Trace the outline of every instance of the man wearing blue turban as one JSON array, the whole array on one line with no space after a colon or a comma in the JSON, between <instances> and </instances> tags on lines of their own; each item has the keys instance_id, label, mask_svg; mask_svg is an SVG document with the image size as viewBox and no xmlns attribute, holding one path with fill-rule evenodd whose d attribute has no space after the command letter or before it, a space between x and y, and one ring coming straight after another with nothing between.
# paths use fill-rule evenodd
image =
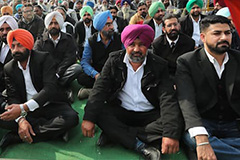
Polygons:
<instances>
[{"instance_id":1,"label":"man wearing blue turban","mask_svg":"<svg viewBox=\"0 0 240 160\"><path fill-rule=\"evenodd\" d=\"M203 6L203 1L201 0L189 0L186 6L186 8L189 13L188 15L180 19L181 31L185 34L186 34L191 37L191 38L195 40L195 47L198 47L202 45L202 43L200 39L200 22L205 16L201 14L201 10Z\"/></svg>"},{"instance_id":2,"label":"man wearing blue turban","mask_svg":"<svg viewBox=\"0 0 240 160\"><path fill-rule=\"evenodd\" d=\"M96 30L98 30L98 32L94 33L86 42L84 46L83 56L82 57L81 61L81 65L83 69L83 73L79 75L78 79L78 83L83 86L88 88L92 88L95 81L98 77L109 55L109 53L122 49L122 45L121 41L120 36L119 34L114 32L113 21L112 15L111 14L109 10L103 12L96 15L93 21L93 25ZM90 89L82 88L81 88L78 94L78 98L80 99L84 99L88 97Z\"/></svg>"}]
</instances>

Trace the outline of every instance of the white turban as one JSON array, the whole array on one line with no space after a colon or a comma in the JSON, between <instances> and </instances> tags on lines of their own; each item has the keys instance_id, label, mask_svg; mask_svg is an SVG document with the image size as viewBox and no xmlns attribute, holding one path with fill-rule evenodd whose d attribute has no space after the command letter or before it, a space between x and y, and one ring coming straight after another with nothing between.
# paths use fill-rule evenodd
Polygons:
<instances>
[{"instance_id":1,"label":"white turban","mask_svg":"<svg viewBox=\"0 0 240 160\"><path fill-rule=\"evenodd\" d=\"M45 17L44 24L45 22L45 26L48 30L48 27L53 18L55 17L55 18L58 23L60 27L60 29L62 29L64 22L63 16L57 11L54 11L52 12L46 15L48 16Z\"/></svg>"},{"instance_id":2,"label":"white turban","mask_svg":"<svg viewBox=\"0 0 240 160\"><path fill-rule=\"evenodd\" d=\"M2 23L6 23L5 22L10 26L12 30L18 29L18 24L16 20L11 16L7 15L3 15L5 16L0 17L0 27L4 24Z\"/></svg>"}]
</instances>

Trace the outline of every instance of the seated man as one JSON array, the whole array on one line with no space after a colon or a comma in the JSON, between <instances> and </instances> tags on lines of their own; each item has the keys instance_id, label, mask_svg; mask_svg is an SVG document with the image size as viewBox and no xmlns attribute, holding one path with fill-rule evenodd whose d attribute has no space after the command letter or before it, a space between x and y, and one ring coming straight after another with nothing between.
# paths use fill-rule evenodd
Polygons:
<instances>
[{"instance_id":1,"label":"seated man","mask_svg":"<svg viewBox=\"0 0 240 160\"><path fill-rule=\"evenodd\" d=\"M12 61L12 56L11 51L7 42L7 35L10 30L13 30L18 28L18 25L16 21L12 16L7 15L5 16L0 17L0 107L1 105L0 110L3 109L4 109L6 103L5 100L4 95L3 97L2 92L6 89L5 87L3 69L5 64L7 64L11 59Z\"/></svg>"},{"instance_id":2,"label":"seated man","mask_svg":"<svg viewBox=\"0 0 240 160\"><path fill-rule=\"evenodd\" d=\"M88 97L90 89L88 88L92 88L95 81L98 77L105 63L109 56L109 53L122 49L122 45L121 41L120 36L118 33L114 32L113 21L112 15L111 15L110 11L106 11L101 13L100 13L94 18L93 23L94 28L99 31L91 36L85 44L83 54L81 61L81 65L83 69L84 73L81 73L78 77L78 83L87 88L82 88L79 90L78 97L80 99L84 99Z\"/></svg>"},{"instance_id":3,"label":"seated man","mask_svg":"<svg viewBox=\"0 0 240 160\"><path fill-rule=\"evenodd\" d=\"M77 55L76 57L77 50L77 46L73 38L70 34L64 33L61 30L63 26L64 21L62 16L59 12L55 11L50 13L45 17L45 26L47 30L43 35L43 37L35 42L35 44L34 49L38 51L44 51L49 52L57 66L56 74L58 78L59 83L63 86L69 86L70 84L77 76L82 70L80 65L76 64Z\"/></svg>"},{"instance_id":4,"label":"seated man","mask_svg":"<svg viewBox=\"0 0 240 160\"><path fill-rule=\"evenodd\" d=\"M86 106L82 126L82 131L84 136L93 137L94 133L95 123L103 130L97 145L103 146L105 142L106 138L112 141L120 144L129 149L135 150L148 159L160 159L160 151L156 148L161 148L161 152L164 154L176 153L179 149L179 140L182 130L182 119L177 101L175 96L172 82L169 78L167 62L147 50L154 38L154 31L149 25L128 25L122 32L121 39L125 46L126 50L117 51L110 54L109 58L105 64L101 73L93 88Z\"/></svg>"},{"instance_id":5,"label":"seated man","mask_svg":"<svg viewBox=\"0 0 240 160\"><path fill-rule=\"evenodd\" d=\"M195 41L190 37L180 32L180 25L177 16L172 14L167 14L163 19L163 30L164 34L155 39L153 43L152 42L153 53L159 56L168 61L168 64L170 77L174 79L176 70L176 61L178 57L187 52L193 51L195 46Z\"/></svg>"},{"instance_id":6,"label":"seated man","mask_svg":"<svg viewBox=\"0 0 240 160\"><path fill-rule=\"evenodd\" d=\"M231 22L225 17L213 15L205 17L201 22L201 39L204 45L204 47L183 55L178 58L177 62L176 81L179 103L185 120L186 132L184 140L191 150L196 150L198 159L208 160L206 159L231 160L239 160L240 156L240 107L240 54L238 51L229 49L231 44L231 40L232 36L231 31Z\"/></svg>"},{"instance_id":7,"label":"seated man","mask_svg":"<svg viewBox=\"0 0 240 160\"><path fill-rule=\"evenodd\" d=\"M30 32L23 29L17 29L8 33L7 40L12 52L13 60L5 65L4 69L8 100L8 105L5 112L0 115L0 127L7 129L12 130L1 139L0 146L2 150L11 144L18 143L23 141L30 143L54 139L59 137L63 137L67 131L78 124L78 116L77 114L66 101L66 98L58 88L59 88L56 82L57 78L55 72L55 67L51 57L47 52L40 52L32 50L34 43L34 39Z\"/></svg>"}]
</instances>

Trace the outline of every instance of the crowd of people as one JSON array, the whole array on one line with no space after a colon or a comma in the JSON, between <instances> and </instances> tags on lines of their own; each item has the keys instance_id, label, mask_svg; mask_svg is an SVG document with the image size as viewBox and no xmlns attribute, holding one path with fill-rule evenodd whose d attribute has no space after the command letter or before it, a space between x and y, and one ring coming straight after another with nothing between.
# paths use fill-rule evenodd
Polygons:
<instances>
[{"instance_id":1,"label":"crowd of people","mask_svg":"<svg viewBox=\"0 0 240 160\"><path fill-rule=\"evenodd\" d=\"M78 114L71 106L73 95L71 84L76 79L81 87L77 96L79 100L88 99L84 111L83 120L81 126L82 134L87 137L94 137L96 124L102 131L97 143L101 147L113 143L119 144L142 155L145 159L160 160L162 154L172 154L178 152L181 144L185 149L189 159L214 160L236 160L240 158L240 40L239 35L232 20L231 13L223 0L213 0L211 12L205 8L210 5L202 0L132 0L83 0L63 1L59 0L19 1L3 1L1 3L0 33L0 127L11 131L3 136L0 145L1 153L9 145L22 142L33 143L61 138L67 142L69 137L68 131L79 124Z\"/></svg>"}]
</instances>

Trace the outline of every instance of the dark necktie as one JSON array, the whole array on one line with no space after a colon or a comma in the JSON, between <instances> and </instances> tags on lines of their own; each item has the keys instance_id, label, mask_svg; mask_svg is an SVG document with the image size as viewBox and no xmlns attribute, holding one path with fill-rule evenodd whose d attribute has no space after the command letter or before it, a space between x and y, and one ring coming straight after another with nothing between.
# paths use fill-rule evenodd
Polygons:
<instances>
[{"instance_id":1,"label":"dark necktie","mask_svg":"<svg viewBox=\"0 0 240 160\"><path fill-rule=\"evenodd\" d=\"M172 49L175 48L175 42L171 42L171 47Z\"/></svg>"}]
</instances>

